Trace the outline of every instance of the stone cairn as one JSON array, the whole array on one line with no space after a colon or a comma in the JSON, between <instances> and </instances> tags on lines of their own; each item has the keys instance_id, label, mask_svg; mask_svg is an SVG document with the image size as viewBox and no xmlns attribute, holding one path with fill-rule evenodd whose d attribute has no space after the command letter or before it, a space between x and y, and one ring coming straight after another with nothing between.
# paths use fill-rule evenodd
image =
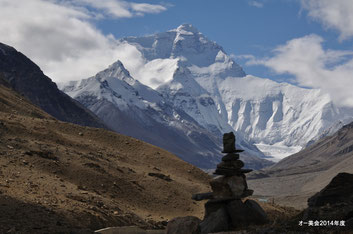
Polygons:
<instances>
[{"instance_id":1,"label":"stone cairn","mask_svg":"<svg viewBox=\"0 0 353 234\"><path fill-rule=\"evenodd\" d=\"M249 225L263 224L267 222L267 216L263 209L255 201L251 200L242 201L243 198L253 195L253 190L249 190L247 185L245 173L248 173L252 171L251 169L243 169L244 163L239 158L239 153L244 151L235 148L235 136L233 132L223 134L223 146L224 148L222 152L226 154L222 159L222 161L218 164L214 174L219 176L214 177L210 182L212 192L208 193L194 194L192 198L197 201L208 199L210 200L205 203L205 214L204 218L199 224L201 233L207 233L233 230L239 228L243 228Z\"/></svg>"}]
</instances>

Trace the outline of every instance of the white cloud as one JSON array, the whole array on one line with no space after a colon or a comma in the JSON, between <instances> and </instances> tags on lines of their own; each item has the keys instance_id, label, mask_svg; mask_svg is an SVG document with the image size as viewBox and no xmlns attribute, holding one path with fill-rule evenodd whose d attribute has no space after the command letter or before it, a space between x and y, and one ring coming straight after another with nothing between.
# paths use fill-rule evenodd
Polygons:
<instances>
[{"instance_id":1,"label":"white cloud","mask_svg":"<svg viewBox=\"0 0 353 234\"><path fill-rule=\"evenodd\" d=\"M0 41L14 47L18 50L26 55L41 67L44 72L55 81L63 81L84 78L90 76L103 69L108 65L116 61L120 53L120 49L115 38L111 35L105 35L94 26L94 21L103 17L122 18L138 16L148 13L158 13L167 9L164 6L115 0L20 0L0 0Z\"/></svg>"},{"instance_id":2,"label":"white cloud","mask_svg":"<svg viewBox=\"0 0 353 234\"><path fill-rule=\"evenodd\" d=\"M88 5L97 9L102 10L105 15L115 18L122 18L124 17L129 18L135 16L142 16L146 13L151 13L156 14L167 10L166 6L143 3L138 3L130 2L119 0L72 0L69 2L73 5Z\"/></svg>"},{"instance_id":3,"label":"white cloud","mask_svg":"<svg viewBox=\"0 0 353 234\"><path fill-rule=\"evenodd\" d=\"M177 63L180 58L170 59L156 59L151 61L147 61L139 50L134 46L123 42L118 45L117 49L118 53L117 58L122 62L126 69L130 72L131 76L138 80L144 84L152 88L156 88L160 85L172 79L174 71L177 67Z\"/></svg>"},{"instance_id":4,"label":"white cloud","mask_svg":"<svg viewBox=\"0 0 353 234\"><path fill-rule=\"evenodd\" d=\"M352 92L353 82L353 51L324 50L322 46L323 40L320 36L314 35L309 35L304 37L290 40L284 45L277 47L274 51L274 56L260 60L256 60L252 59L247 62L247 65L264 65L270 68L275 72L279 74L290 74L294 76L299 85L315 88L319 88L330 95L333 99L335 103L341 106L348 106L353 107L353 96Z\"/></svg>"},{"instance_id":5,"label":"white cloud","mask_svg":"<svg viewBox=\"0 0 353 234\"><path fill-rule=\"evenodd\" d=\"M248 54L236 55L232 54L229 56L233 59L238 60L244 60L255 61L255 59L256 59L254 55Z\"/></svg>"},{"instance_id":6,"label":"white cloud","mask_svg":"<svg viewBox=\"0 0 353 234\"><path fill-rule=\"evenodd\" d=\"M166 10L166 7L159 5L155 5L144 3L131 3L131 8L135 11L141 13L159 13Z\"/></svg>"},{"instance_id":7,"label":"white cloud","mask_svg":"<svg viewBox=\"0 0 353 234\"><path fill-rule=\"evenodd\" d=\"M262 8L264 5L264 3L257 1L250 1L247 3L251 6L257 7L258 8Z\"/></svg>"},{"instance_id":8,"label":"white cloud","mask_svg":"<svg viewBox=\"0 0 353 234\"><path fill-rule=\"evenodd\" d=\"M353 36L353 0L301 0L301 5L303 9L308 11L308 15L313 19L318 21L324 25L324 27L338 30L340 33L340 40L344 40Z\"/></svg>"}]
</instances>

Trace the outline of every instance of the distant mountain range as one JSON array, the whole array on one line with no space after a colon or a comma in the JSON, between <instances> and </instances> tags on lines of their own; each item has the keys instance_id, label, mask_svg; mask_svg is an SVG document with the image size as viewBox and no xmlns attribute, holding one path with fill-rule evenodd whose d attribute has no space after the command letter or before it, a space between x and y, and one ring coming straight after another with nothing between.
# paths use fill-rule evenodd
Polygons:
<instances>
[{"instance_id":1,"label":"distant mountain range","mask_svg":"<svg viewBox=\"0 0 353 234\"><path fill-rule=\"evenodd\" d=\"M137 138L168 150L174 153L186 161L205 169L215 168L215 165L220 161L221 153L221 133L215 134L202 126L193 118L185 112L185 109L176 107L167 99L158 92L142 84L133 78L120 61L118 61L105 70L90 78L79 81L72 81L65 84L59 84L60 88L69 95L74 98L95 113L109 127L117 132ZM249 151L253 150L254 154L245 153L243 157L248 166L255 168L261 168L265 166L271 165L271 163L253 155L256 154L261 155L261 152L250 144L243 140L238 139L238 143ZM229 127L228 131L232 131Z\"/></svg>"},{"instance_id":2,"label":"distant mountain range","mask_svg":"<svg viewBox=\"0 0 353 234\"><path fill-rule=\"evenodd\" d=\"M185 129L184 134L190 135L188 129L191 123L199 129L190 132L202 132L206 134L208 139L219 138L224 132L235 131L239 140L239 147L243 147L249 154L260 157L273 156L275 161L297 152L307 145L313 143L321 137L332 134L336 131L353 116L353 109L341 108L334 105L329 96L322 93L318 90L301 88L287 83L278 83L271 80L246 75L242 68L216 43L209 40L192 25L184 24L175 29L165 32L143 37L129 37L118 40L120 45L133 47L146 63L129 73L124 67L125 73L129 74L129 80L149 81L154 90L136 81L132 84L133 88L125 89L126 85L119 81L120 87L110 85L114 77L123 80L111 72L104 78L110 77L109 85L92 85L93 80L99 78L109 70L97 74L96 78L60 84L61 89L101 117L106 116L104 122L111 127L128 135L134 135L137 130L130 128L122 130L123 126L113 126L118 116L130 115L136 111L131 109L126 113L126 106L140 109L134 117L142 116L147 121L143 121L138 124L138 129L147 129L148 122L157 122L161 126L161 116L168 116L164 123L169 128ZM117 101L97 93L106 92L108 88L114 91L116 98L121 100L128 96L131 101ZM170 140L165 144L159 140L148 140L144 133L139 136L154 144L158 142L171 151ZM112 109L112 105L116 107L114 111L116 116L103 114L103 109ZM105 108L100 104L94 104L88 101L96 98L104 102ZM212 148L217 141L210 140ZM123 60L118 64L130 63ZM128 89L132 94L125 96ZM213 160L212 157L206 156L207 160ZM177 118L181 120L176 126ZM121 121L114 125L122 125ZM144 91L138 91L142 86ZM207 151L207 147L200 147ZM151 114L152 108L155 114ZM160 108L161 102L164 107ZM206 129L201 131L200 127ZM195 145L200 144L199 140Z\"/></svg>"}]
</instances>

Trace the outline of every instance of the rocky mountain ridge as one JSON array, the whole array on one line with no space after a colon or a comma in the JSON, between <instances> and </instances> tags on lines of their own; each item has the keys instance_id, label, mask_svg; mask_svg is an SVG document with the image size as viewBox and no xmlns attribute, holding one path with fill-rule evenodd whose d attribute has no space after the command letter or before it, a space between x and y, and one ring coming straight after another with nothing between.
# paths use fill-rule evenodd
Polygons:
<instances>
[{"instance_id":1,"label":"rocky mountain ridge","mask_svg":"<svg viewBox=\"0 0 353 234\"><path fill-rule=\"evenodd\" d=\"M213 168L220 160L220 150L221 134L214 134L202 126L186 113L185 108L177 108L167 99L158 92L142 84L133 78L120 61L118 61L93 77L79 81L74 81L58 85L62 90L81 103L100 117L108 127L116 131L123 134L135 137L168 150L174 153L184 160L204 169ZM261 168L272 163L257 157L248 152L244 156L244 160L251 166L255 168ZM251 149L258 154L262 153L250 144L240 138L237 143L246 149Z\"/></svg>"},{"instance_id":2,"label":"rocky mountain ridge","mask_svg":"<svg viewBox=\"0 0 353 234\"><path fill-rule=\"evenodd\" d=\"M24 55L13 48L7 45L0 43L0 73L5 80L10 84L12 88L30 100L34 104L41 108L48 113L58 119L64 121L78 124L86 126L99 127L101 128L105 126L95 115L84 107L79 103L58 89L56 85L49 77L45 76L39 67Z\"/></svg>"}]
</instances>

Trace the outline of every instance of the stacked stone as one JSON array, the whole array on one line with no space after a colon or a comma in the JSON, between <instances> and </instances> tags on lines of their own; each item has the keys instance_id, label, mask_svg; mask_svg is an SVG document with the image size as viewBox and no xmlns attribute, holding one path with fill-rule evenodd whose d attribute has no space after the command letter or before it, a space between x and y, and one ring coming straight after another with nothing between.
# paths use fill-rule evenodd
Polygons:
<instances>
[{"instance_id":1,"label":"stacked stone","mask_svg":"<svg viewBox=\"0 0 353 234\"><path fill-rule=\"evenodd\" d=\"M218 175L210 181L212 192L206 193L194 194L192 199L199 201L205 199L209 199L205 204L205 215L202 221L197 218L192 216L175 218L168 223L166 234L189 234L210 233L228 231L241 228L245 228L253 224L257 225L267 223L267 216L263 209L255 201L251 200L242 201L242 199L253 194L253 190L249 190L247 185L245 173L251 172L251 169L243 169L244 163L239 158L239 153L243 151L235 149L235 137L232 131L223 135L223 144L224 150L221 152L227 154L222 158L222 162L218 164L214 174Z\"/></svg>"},{"instance_id":2,"label":"stacked stone","mask_svg":"<svg viewBox=\"0 0 353 234\"><path fill-rule=\"evenodd\" d=\"M245 173L251 172L251 169L243 169L244 163L239 158L239 153L244 151L235 149L235 136L232 132L224 134L223 141L224 150L221 152L227 154L222 158L222 162L217 165L217 168L214 174L218 175L210 181L212 193L196 194L192 198L196 200L211 199L205 203L205 217L199 224L201 233L206 233L228 231L254 224L263 224L267 222L267 216L263 209L253 200L242 201L242 199L253 194L253 190L249 190L247 185Z\"/></svg>"},{"instance_id":3,"label":"stacked stone","mask_svg":"<svg viewBox=\"0 0 353 234\"><path fill-rule=\"evenodd\" d=\"M227 200L244 198L253 194L253 190L249 190L247 185L245 173L251 172L251 169L242 169L244 165L243 161L239 160L239 152L243 152L243 150L237 150L235 147L235 135L231 132L223 135L223 143L224 149L221 153L228 153L222 158L222 162L217 165L217 168L214 174L219 175L213 179L210 183L212 190L213 199Z\"/></svg>"}]
</instances>

